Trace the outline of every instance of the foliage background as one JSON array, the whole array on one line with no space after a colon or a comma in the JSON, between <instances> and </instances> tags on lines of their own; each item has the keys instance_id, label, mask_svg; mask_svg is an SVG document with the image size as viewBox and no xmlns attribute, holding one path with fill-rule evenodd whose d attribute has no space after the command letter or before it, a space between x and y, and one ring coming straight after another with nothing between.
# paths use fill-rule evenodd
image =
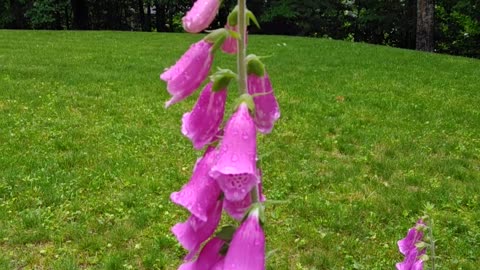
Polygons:
<instances>
[{"instance_id":1,"label":"foliage background","mask_svg":"<svg viewBox=\"0 0 480 270\"><path fill-rule=\"evenodd\" d=\"M249 0L249 8L258 16L263 29L253 31L258 33L320 37L371 43L411 49L415 49L416 15L417 0L302 0ZM0 28L29 29L77 29L143 31L176 32L182 31L181 18L191 5L191 0L44 0L0 0ZM436 0L435 48L437 52L480 58L480 0ZM212 26L214 28L223 26L226 16L237 1L231 0L224 0L218 19Z\"/></svg>"}]
</instances>

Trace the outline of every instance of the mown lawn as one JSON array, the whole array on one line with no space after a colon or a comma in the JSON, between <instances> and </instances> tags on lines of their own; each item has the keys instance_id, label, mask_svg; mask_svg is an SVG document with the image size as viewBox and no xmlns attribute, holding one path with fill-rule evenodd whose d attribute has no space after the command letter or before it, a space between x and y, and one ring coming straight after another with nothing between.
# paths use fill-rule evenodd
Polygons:
<instances>
[{"instance_id":1,"label":"mown lawn","mask_svg":"<svg viewBox=\"0 0 480 270\"><path fill-rule=\"evenodd\" d=\"M437 269L478 269L480 262L480 61L470 59L328 40L277 36L251 36L251 53L275 56L265 60L282 110L282 117L271 135L258 137L264 176L264 189L268 199L288 202L268 206L266 227L268 250L277 250L268 261L268 269L393 269L396 262L403 260L395 245L421 215L426 203L433 204L434 234L437 239ZM187 218L187 212L168 201L169 193L180 188L188 179L195 160L201 153L192 151L191 143L180 134L180 116L193 105L195 98L166 110L162 106L169 97L157 75L178 58L200 35L112 32L0 31L0 269L175 269L185 253L170 233L170 226ZM233 67L234 57L217 54L215 66Z\"/></svg>"}]
</instances>

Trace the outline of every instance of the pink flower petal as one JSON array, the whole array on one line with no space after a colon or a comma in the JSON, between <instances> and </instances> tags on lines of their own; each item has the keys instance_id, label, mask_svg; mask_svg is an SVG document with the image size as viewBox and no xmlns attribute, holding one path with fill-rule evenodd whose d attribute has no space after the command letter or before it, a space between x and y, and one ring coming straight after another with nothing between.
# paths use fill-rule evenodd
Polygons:
<instances>
[{"instance_id":1,"label":"pink flower petal","mask_svg":"<svg viewBox=\"0 0 480 270\"><path fill-rule=\"evenodd\" d=\"M208 83L201 93L192 111L184 114L182 120L182 133L192 141L194 148L198 150L203 148L207 144L211 143L218 133L220 125L223 120L225 108L225 104L227 95L226 90L222 90L215 92L212 91L212 83Z\"/></svg>"},{"instance_id":2,"label":"pink flower petal","mask_svg":"<svg viewBox=\"0 0 480 270\"><path fill-rule=\"evenodd\" d=\"M170 197L173 202L184 207L189 210L192 215L203 221L207 221L208 210L212 209L213 206L216 205L218 199L221 193L221 191L216 181L207 175L210 170L216 157L216 152L212 147L205 152L204 157L198 160L195 166L193 174L189 182L185 185L182 188L179 192L172 193Z\"/></svg>"},{"instance_id":3,"label":"pink flower petal","mask_svg":"<svg viewBox=\"0 0 480 270\"><path fill-rule=\"evenodd\" d=\"M253 74L248 75L248 90L249 94L254 96L255 110L256 115L254 120L257 128L260 132L266 134L270 133L273 128L274 124L280 117L280 112L278 103L273 92L270 80L266 71L263 77L259 77Z\"/></svg>"},{"instance_id":4,"label":"pink flower petal","mask_svg":"<svg viewBox=\"0 0 480 270\"><path fill-rule=\"evenodd\" d=\"M265 270L265 236L259 222L258 209L251 212L247 218L236 231L230 244L226 257L225 256L224 270Z\"/></svg>"},{"instance_id":5,"label":"pink flower petal","mask_svg":"<svg viewBox=\"0 0 480 270\"><path fill-rule=\"evenodd\" d=\"M182 19L184 29L188 32L193 33L197 33L202 31L209 27L215 18L218 12L220 4L220 0L197 0L192 7Z\"/></svg>"},{"instance_id":6,"label":"pink flower petal","mask_svg":"<svg viewBox=\"0 0 480 270\"><path fill-rule=\"evenodd\" d=\"M210 172L210 176L216 180L223 191L226 199L233 201L239 201L245 198L245 196L258 182L256 174L256 135L255 126L246 104L241 104L237 110L228 121L224 130L224 136L220 147L217 161Z\"/></svg>"},{"instance_id":7,"label":"pink flower petal","mask_svg":"<svg viewBox=\"0 0 480 270\"><path fill-rule=\"evenodd\" d=\"M179 59L175 65L171 67L160 75L160 78L167 83L167 91L173 96L166 104L167 107L184 99L189 96L198 88L208 75L213 61L213 55L209 52L213 45L203 40L194 43L184 55Z\"/></svg>"}]
</instances>

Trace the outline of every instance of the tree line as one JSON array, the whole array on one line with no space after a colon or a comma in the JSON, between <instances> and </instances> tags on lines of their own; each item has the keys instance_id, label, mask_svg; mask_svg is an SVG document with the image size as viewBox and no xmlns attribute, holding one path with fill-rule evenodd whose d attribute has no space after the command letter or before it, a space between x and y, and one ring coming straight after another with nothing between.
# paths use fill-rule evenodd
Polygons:
<instances>
[{"instance_id":1,"label":"tree line","mask_svg":"<svg viewBox=\"0 0 480 270\"><path fill-rule=\"evenodd\" d=\"M249 7L256 15L261 24L261 29L251 29L257 33L322 37L386 45L397 47L439 52L480 58L480 0L302 0L248 0ZM0 28L22 29L105 30L176 32L182 31L181 19L192 4L193 0L8 0L0 0ZM236 2L235 0L224 0L218 18L225 18ZM225 22L218 20L213 23L212 28L222 27Z\"/></svg>"}]
</instances>

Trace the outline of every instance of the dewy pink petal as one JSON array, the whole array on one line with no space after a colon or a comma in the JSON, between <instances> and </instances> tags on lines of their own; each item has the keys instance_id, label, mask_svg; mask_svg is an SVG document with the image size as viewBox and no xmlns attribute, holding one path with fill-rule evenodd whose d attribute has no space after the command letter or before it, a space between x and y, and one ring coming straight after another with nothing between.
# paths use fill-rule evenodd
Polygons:
<instances>
[{"instance_id":1,"label":"dewy pink petal","mask_svg":"<svg viewBox=\"0 0 480 270\"><path fill-rule=\"evenodd\" d=\"M220 253L222 248L225 243L224 241L218 238L212 238L203 248L198 257L195 261L191 262L187 262L181 265L178 270L197 270L214 269L215 265L223 263L223 257Z\"/></svg>"},{"instance_id":2,"label":"dewy pink petal","mask_svg":"<svg viewBox=\"0 0 480 270\"><path fill-rule=\"evenodd\" d=\"M195 166L193 174L189 182L185 185L182 188L179 192L172 193L170 197L173 202L184 207L189 210L192 215L203 221L207 221L208 210L210 210L216 204L221 192L220 188L215 180L208 176L210 170L216 157L216 152L213 148L209 148L205 153L203 158L199 159Z\"/></svg>"},{"instance_id":3,"label":"dewy pink petal","mask_svg":"<svg viewBox=\"0 0 480 270\"><path fill-rule=\"evenodd\" d=\"M266 134L270 133L273 128L274 124L280 117L280 112L278 103L275 97L271 83L266 71L263 77L258 77L257 75L253 74L248 75L248 90L249 94L253 96L254 101L255 105L255 123L259 132Z\"/></svg>"},{"instance_id":4,"label":"dewy pink petal","mask_svg":"<svg viewBox=\"0 0 480 270\"><path fill-rule=\"evenodd\" d=\"M202 31L209 27L209 26L215 18L218 12L220 4L220 0L197 0L192 7L182 19L184 29L188 32L193 33L197 33Z\"/></svg>"},{"instance_id":5,"label":"dewy pink petal","mask_svg":"<svg viewBox=\"0 0 480 270\"><path fill-rule=\"evenodd\" d=\"M251 198L250 194L247 194L243 200L239 201L232 201L225 199L223 205L224 210L233 218L239 221L241 221L243 218L247 210L250 208L251 204ZM259 180L260 182L258 185L259 197L261 202L264 202L266 199L262 192L262 187L261 180ZM261 179L261 174L260 170L257 170L258 174L257 175L258 179Z\"/></svg>"},{"instance_id":6,"label":"dewy pink petal","mask_svg":"<svg viewBox=\"0 0 480 270\"><path fill-rule=\"evenodd\" d=\"M224 130L224 136L219 149L218 158L210 173L211 178L216 179L226 198L231 201L239 201L245 198L245 196L259 181L256 174L256 135L255 126L246 104L241 104L236 112L232 116L227 123Z\"/></svg>"},{"instance_id":7,"label":"dewy pink petal","mask_svg":"<svg viewBox=\"0 0 480 270\"><path fill-rule=\"evenodd\" d=\"M193 258L197 252L202 243L208 239L214 232L218 225L221 217L222 205L222 201L217 201L216 205L211 209L209 209L208 214L207 220L206 222L199 219L193 215L190 216L186 222L176 224L172 229L173 234L174 234L182 246L190 252L185 259L189 260Z\"/></svg>"},{"instance_id":8,"label":"dewy pink petal","mask_svg":"<svg viewBox=\"0 0 480 270\"><path fill-rule=\"evenodd\" d=\"M228 36L221 48L223 52L230 54L235 54L237 53L238 43L237 39L234 38L230 36ZM227 23L225 26L226 29L229 30L233 31L238 32L238 27L236 26L231 26ZM249 34L245 33L245 38L246 36L245 43L246 45L248 42L248 35Z\"/></svg>"},{"instance_id":9,"label":"dewy pink petal","mask_svg":"<svg viewBox=\"0 0 480 270\"><path fill-rule=\"evenodd\" d=\"M171 67L160 75L160 78L167 83L167 91L173 96L166 104L167 107L184 99L189 96L198 88L208 75L213 61L213 56L210 50L214 46L210 43L203 40L191 45L187 52L179 59L175 65Z\"/></svg>"},{"instance_id":10,"label":"dewy pink petal","mask_svg":"<svg viewBox=\"0 0 480 270\"><path fill-rule=\"evenodd\" d=\"M198 150L203 148L206 145L212 142L219 130L220 124L222 123L224 115L226 98L227 94L225 89L214 92L212 90L212 83L208 83L204 88L191 112L185 113L182 119L182 133L193 142L194 148Z\"/></svg>"},{"instance_id":11,"label":"dewy pink petal","mask_svg":"<svg viewBox=\"0 0 480 270\"><path fill-rule=\"evenodd\" d=\"M224 270L265 270L265 236L259 222L258 209L252 211L246 219L236 231L230 244L226 257L225 256Z\"/></svg>"}]
</instances>

